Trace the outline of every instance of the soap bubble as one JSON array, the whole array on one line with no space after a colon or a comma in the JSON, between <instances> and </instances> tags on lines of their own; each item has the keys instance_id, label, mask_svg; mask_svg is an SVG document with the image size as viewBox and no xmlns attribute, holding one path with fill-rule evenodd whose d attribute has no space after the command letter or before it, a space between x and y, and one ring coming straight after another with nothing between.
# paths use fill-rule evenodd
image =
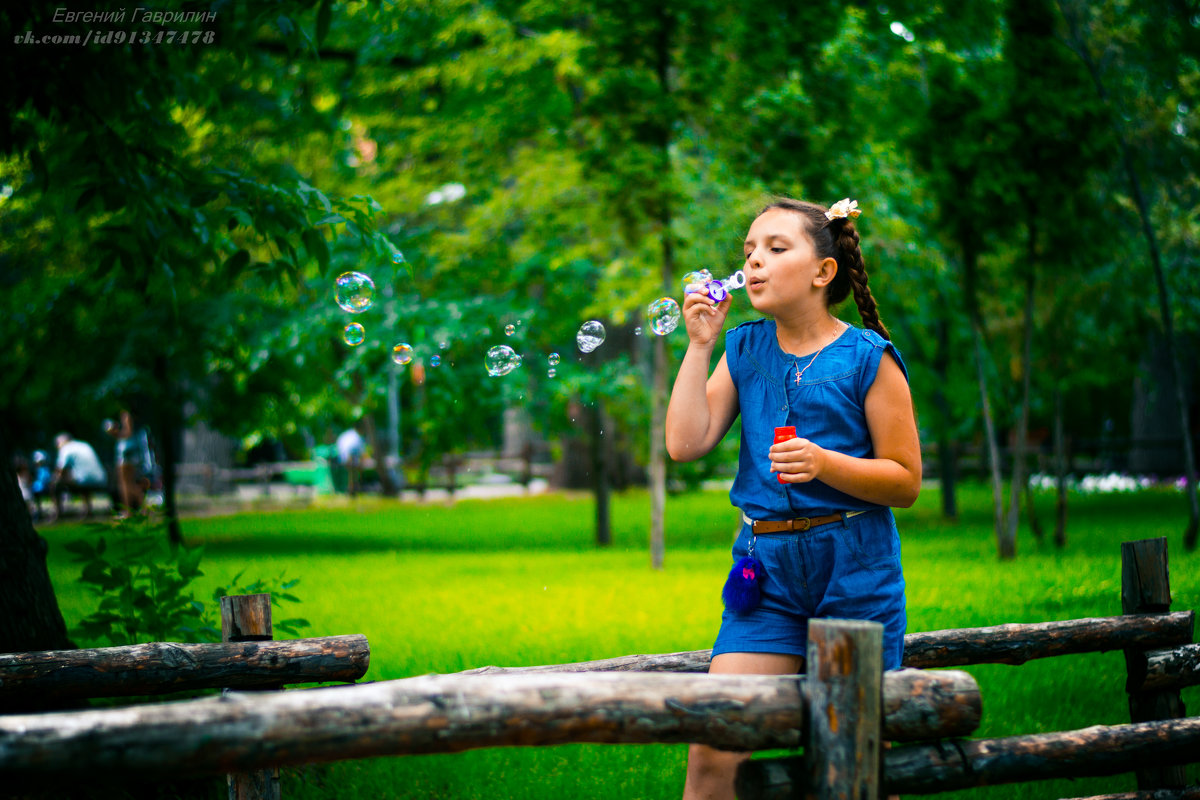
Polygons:
<instances>
[{"instance_id":1,"label":"soap bubble","mask_svg":"<svg viewBox=\"0 0 1200 800\"><path fill-rule=\"evenodd\" d=\"M357 346L363 343L365 339L365 331L362 325L358 323L351 323L346 325L343 331L343 339L349 346Z\"/></svg>"},{"instance_id":2,"label":"soap bubble","mask_svg":"<svg viewBox=\"0 0 1200 800\"><path fill-rule=\"evenodd\" d=\"M637 336L641 336L643 332L642 328L640 326L636 326L634 331L634 335Z\"/></svg>"},{"instance_id":3,"label":"soap bubble","mask_svg":"<svg viewBox=\"0 0 1200 800\"><path fill-rule=\"evenodd\" d=\"M449 347L449 343L446 341L440 341L438 347L439 345L439 350L445 351Z\"/></svg>"},{"instance_id":4,"label":"soap bubble","mask_svg":"<svg viewBox=\"0 0 1200 800\"><path fill-rule=\"evenodd\" d=\"M652 329L657 335L662 336L670 333L676 328L680 320L681 313L678 303L670 297L662 297L655 301L649 306L647 314Z\"/></svg>"},{"instance_id":5,"label":"soap bubble","mask_svg":"<svg viewBox=\"0 0 1200 800\"><path fill-rule=\"evenodd\" d=\"M511 336L516 332L516 328L513 324L509 324L505 326L504 332L507 336Z\"/></svg>"},{"instance_id":6,"label":"soap bubble","mask_svg":"<svg viewBox=\"0 0 1200 800\"><path fill-rule=\"evenodd\" d=\"M576 340L578 348L581 352L588 353L592 352L604 342L606 334L604 326L599 321L591 320L582 325L576 335Z\"/></svg>"},{"instance_id":7,"label":"soap bubble","mask_svg":"<svg viewBox=\"0 0 1200 800\"><path fill-rule=\"evenodd\" d=\"M372 306L375 286L371 278L363 273L350 271L339 275L335 283L336 290L335 297L337 304L344 310L351 313L361 313Z\"/></svg>"},{"instance_id":8,"label":"soap bubble","mask_svg":"<svg viewBox=\"0 0 1200 800\"><path fill-rule=\"evenodd\" d=\"M694 292L701 286L706 285L714 279L712 275L707 269L690 272L683 276L682 283L684 293Z\"/></svg>"},{"instance_id":9,"label":"soap bubble","mask_svg":"<svg viewBox=\"0 0 1200 800\"><path fill-rule=\"evenodd\" d=\"M389 243L392 261L395 264L400 264L406 261L405 257L399 249Z\"/></svg>"},{"instance_id":10,"label":"soap bubble","mask_svg":"<svg viewBox=\"0 0 1200 800\"><path fill-rule=\"evenodd\" d=\"M547 372L547 376L550 378L555 378L557 373L555 368L549 368Z\"/></svg>"},{"instance_id":11,"label":"soap bubble","mask_svg":"<svg viewBox=\"0 0 1200 800\"><path fill-rule=\"evenodd\" d=\"M413 349L410 344L401 342L394 345L392 352L392 360L399 365L405 365L411 362L413 358Z\"/></svg>"},{"instance_id":12,"label":"soap bubble","mask_svg":"<svg viewBox=\"0 0 1200 800\"><path fill-rule=\"evenodd\" d=\"M552 352L548 358L548 363L552 366L557 366L560 362L560 355L556 352Z\"/></svg>"},{"instance_id":13,"label":"soap bubble","mask_svg":"<svg viewBox=\"0 0 1200 800\"><path fill-rule=\"evenodd\" d=\"M521 357L515 353L512 348L506 345L499 345L491 348L486 352L485 363L488 374L492 377L506 375L521 364Z\"/></svg>"},{"instance_id":14,"label":"soap bubble","mask_svg":"<svg viewBox=\"0 0 1200 800\"><path fill-rule=\"evenodd\" d=\"M430 363L432 367L439 367L441 364L441 357L437 355L433 355L430 359Z\"/></svg>"}]
</instances>

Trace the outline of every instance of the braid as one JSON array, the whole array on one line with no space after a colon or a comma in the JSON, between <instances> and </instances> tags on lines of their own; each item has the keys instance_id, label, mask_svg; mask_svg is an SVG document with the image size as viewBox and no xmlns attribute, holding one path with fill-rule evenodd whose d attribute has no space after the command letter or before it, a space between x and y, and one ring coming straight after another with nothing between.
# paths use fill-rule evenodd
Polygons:
<instances>
[{"instance_id":1,"label":"braid","mask_svg":"<svg viewBox=\"0 0 1200 800\"><path fill-rule=\"evenodd\" d=\"M847 220L841 225L841 229L837 236L837 247L843 257L839 259L839 264L848 267L848 276L858 310L865 326L890 341L890 334L879 318L876 302L868 287L868 279L859 244L860 238L852 222Z\"/></svg>"},{"instance_id":2,"label":"braid","mask_svg":"<svg viewBox=\"0 0 1200 800\"><path fill-rule=\"evenodd\" d=\"M838 263L837 273L828 287L826 298L828 306L835 306L845 300L852 291L861 317L865 326L890 341L890 334L879 318L876 302L868 289L868 279L859 244L860 238L851 219L843 217L828 220L825 206L789 198L780 198L766 205L759 213L775 208L788 210L799 214L804 221L804 227L812 238L816 254L821 258L833 257Z\"/></svg>"}]
</instances>

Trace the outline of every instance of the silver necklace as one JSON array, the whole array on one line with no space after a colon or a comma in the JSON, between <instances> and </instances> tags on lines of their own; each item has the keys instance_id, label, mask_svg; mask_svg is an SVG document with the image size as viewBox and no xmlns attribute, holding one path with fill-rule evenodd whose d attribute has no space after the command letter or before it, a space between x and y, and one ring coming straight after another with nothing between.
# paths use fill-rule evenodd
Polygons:
<instances>
[{"instance_id":1,"label":"silver necklace","mask_svg":"<svg viewBox=\"0 0 1200 800\"><path fill-rule=\"evenodd\" d=\"M839 329L836 335L829 341L825 343L801 370L798 359L796 360L795 364L796 372L795 383L798 387L801 383L804 372L808 370L821 354L823 350L839 338L845 329Z\"/></svg>"}]
</instances>

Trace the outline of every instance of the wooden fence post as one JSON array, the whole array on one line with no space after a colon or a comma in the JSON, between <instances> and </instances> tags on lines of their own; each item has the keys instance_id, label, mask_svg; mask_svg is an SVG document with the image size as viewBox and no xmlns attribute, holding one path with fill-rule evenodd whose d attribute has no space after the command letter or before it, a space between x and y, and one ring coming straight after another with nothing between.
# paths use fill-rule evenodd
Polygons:
<instances>
[{"instance_id":1,"label":"wooden fence post","mask_svg":"<svg viewBox=\"0 0 1200 800\"><path fill-rule=\"evenodd\" d=\"M877 800L879 792L882 706L882 625L874 622L836 619L812 619L808 624L808 684L810 694L808 736L805 752L809 784L803 796L812 800Z\"/></svg>"},{"instance_id":2,"label":"wooden fence post","mask_svg":"<svg viewBox=\"0 0 1200 800\"><path fill-rule=\"evenodd\" d=\"M268 641L272 639L271 601L269 593L221 597L220 602L223 642ZM228 800L282 800L278 768L270 768L241 773L227 774Z\"/></svg>"},{"instance_id":3,"label":"wooden fence post","mask_svg":"<svg viewBox=\"0 0 1200 800\"><path fill-rule=\"evenodd\" d=\"M1171 602L1166 538L1122 542L1122 613L1127 614L1160 613L1169 611ZM1186 715L1180 692L1174 689L1128 693L1131 723L1182 718ZM1138 789L1151 789L1186 786L1186 766L1148 767L1136 771ZM1140 685L1147 671L1147 651L1138 649L1126 649L1125 654L1128 680L1127 688Z\"/></svg>"}]
</instances>

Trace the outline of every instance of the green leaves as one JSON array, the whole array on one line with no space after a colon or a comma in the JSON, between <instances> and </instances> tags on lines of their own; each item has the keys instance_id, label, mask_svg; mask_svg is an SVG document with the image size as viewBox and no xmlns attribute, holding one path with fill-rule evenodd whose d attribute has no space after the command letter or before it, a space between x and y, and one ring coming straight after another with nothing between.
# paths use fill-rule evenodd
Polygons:
<instances>
[{"instance_id":1,"label":"green leaves","mask_svg":"<svg viewBox=\"0 0 1200 800\"><path fill-rule=\"evenodd\" d=\"M299 580L257 580L240 586L241 573L228 586L215 589L211 608L197 600L188 586L204 574L200 567L204 548L168 548L162 523L145 517L135 517L113 523L89 525L90 538L74 540L64 547L82 567L79 582L97 597L97 610L79 621L72 634L95 647L164 641L220 641L219 598L228 594L272 593L273 606L301 602L290 590ZM309 623L304 618L289 618L273 623L276 630L297 637Z\"/></svg>"}]
</instances>

